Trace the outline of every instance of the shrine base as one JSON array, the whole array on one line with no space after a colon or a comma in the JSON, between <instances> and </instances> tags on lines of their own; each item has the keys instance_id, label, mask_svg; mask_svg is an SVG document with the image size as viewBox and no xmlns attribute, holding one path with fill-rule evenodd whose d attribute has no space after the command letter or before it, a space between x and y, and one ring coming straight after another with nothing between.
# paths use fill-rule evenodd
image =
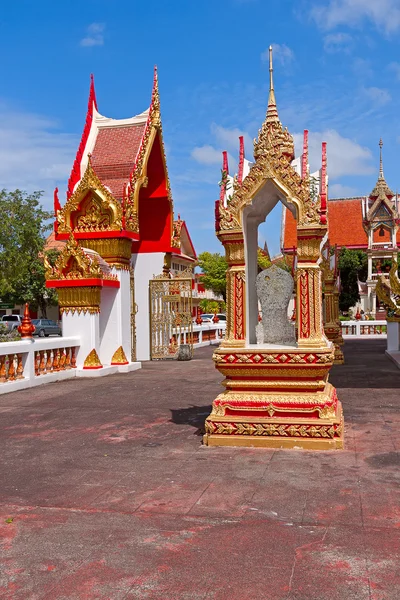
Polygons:
<instances>
[{"instance_id":1,"label":"shrine base","mask_svg":"<svg viewBox=\"0 0 400 600\"><path fill-rule=\"evenodd\" d=\"M343 412L334 387L326 380L334 359L334 344L327 348L318 348L313 352L292 347L265 349L242 348L238 349L219 348L214 354L217 369L227 377L223 383L226 388L213 402L212 412L205 422L205 434L203 440L205 445L265 447L274 448L297 448L321 450L343 449Z\"/></svg>"}]
</instances>

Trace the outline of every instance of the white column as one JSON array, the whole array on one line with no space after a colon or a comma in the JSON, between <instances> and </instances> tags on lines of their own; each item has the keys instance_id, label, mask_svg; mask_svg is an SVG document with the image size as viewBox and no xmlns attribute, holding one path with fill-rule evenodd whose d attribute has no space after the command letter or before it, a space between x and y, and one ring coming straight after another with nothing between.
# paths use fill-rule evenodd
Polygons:
<instances>
[{"instance_id":1,"label":"white column","mask_svg":"<svg viewBox=\"0 0 400 600\"><path fill-rule=\"evenodd\" d=\"M62 330L65 337L80 337L80 346L76 356L78 368L83 368L84 362L90 352L95 349L98 355L100 351L100 340L99 313L93 314L81 312L79 315L77 311L73 314L71 312L62 314Z\"/></svg>"},{"instance_id":2,"label":"white column","mask_svg":"<svg viewBox=\"0 0 400 600\"><path fill-rule=\"evenodd\" d=\"M113 268L112 273L117 275L120 282L120 289L103 287L101 297L100 330L100 358L103 364L111 364L112 357L118 348L122 346L128 362L130 362L131 352L130 319L130 276L129 271Z\"/></svg>"},{"instance_id":3,"label":"white column","mask_svg":"<svg viewBox=\"0 0 400 600\"><path fill-rule=\"evenodd\" d=\"M368 256L368 278L369 280L372 279L372 256Z\"/></svg>"}]
</instances>

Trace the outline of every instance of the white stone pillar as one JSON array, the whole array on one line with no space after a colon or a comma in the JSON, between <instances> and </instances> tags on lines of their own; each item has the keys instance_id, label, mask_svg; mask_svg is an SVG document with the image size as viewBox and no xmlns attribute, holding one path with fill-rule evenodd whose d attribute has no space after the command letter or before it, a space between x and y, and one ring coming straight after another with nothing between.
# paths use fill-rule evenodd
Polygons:
<instances>
[{"instance_id":1,"label":"white stone pillar","mask_svg":"<svg viewBox=\"0 0 400 600\"><path fill-rule=\"evenodd\" d=\"M63 336L68 337L80 337L80 346L76 356L77 368L83 368L85 360L93 349L99 354L100 347L100 334L99 313L91 314L88 312L84 313L83 311L79 313L77 311L73 312L63 313L62 318L62 326Z\"/></svg>"},{"instance_id":2,"label":"white stone pillar","mask_svg":"<svg viewBox=\"0 0 400 600\"><path fill-rule=\"evenodd\" d=\"M371 280L372 278L372 256L368 256L368 280Z\"/></svg>"},{"instance_id":3,"label":"white stone pillar","mask_svg":"<svg viewBox=\"0 0 400 600\"><path fill-rule=\"evenodd\" d=\"M122 347L127 361L130 362L131 352L130 319L130 273L126 270L113 268L112 273L117 275L120 282L120 289L107 287L102 288L101 297L100 330L100 359L103 364L110 365L115 352Z\"/></svg>"}]
</instances>

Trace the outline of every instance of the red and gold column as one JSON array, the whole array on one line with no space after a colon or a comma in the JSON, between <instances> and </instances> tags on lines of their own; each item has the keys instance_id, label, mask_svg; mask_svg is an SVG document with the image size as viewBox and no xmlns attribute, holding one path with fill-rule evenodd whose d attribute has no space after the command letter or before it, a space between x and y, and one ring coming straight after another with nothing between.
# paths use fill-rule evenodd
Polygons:
<instances>
[{"instance_id":1,"label":"red and gold column","mask_svg":"<svg viewBox=\"0 0 400 600\"><path fill-rule=\"evenodd\" d=\"M227 347L244 347L246 335L245 308L246 289L245 274L244 243L243 236L241 233L221 236L221 240L225 248L226 258L228 264L226 301L227 309L227 323L225 339L222 344Z\"/></svg>"}]
</instances>

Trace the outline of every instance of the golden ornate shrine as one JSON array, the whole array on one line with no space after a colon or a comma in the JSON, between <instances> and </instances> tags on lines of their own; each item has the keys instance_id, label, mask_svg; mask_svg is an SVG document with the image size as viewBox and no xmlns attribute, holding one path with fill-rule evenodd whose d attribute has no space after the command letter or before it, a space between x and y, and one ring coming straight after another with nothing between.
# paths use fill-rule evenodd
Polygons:
<instances>
[{"instance_id":1,"label":"golden ornate shrine","mask_svg":"<svg viewBox=\"0 0 400 600\"><path fill-rule=\"evenodd\" d=\"M270 89L267 114L254 146L254 162L248 174L241 183L236 178L231 199L225 202L223 195L216 203L216 232L225 249L228 264L227 279L227 320L226 337L214 354L215 367L226 377L223 383L226 389L214 400L211 414L206 420L205 445L231 445L323 449L343 448L343 419L341 403L337 399L336 390L328 381L328 374L333 362L335 349L324 333L322 319L322 249L327 237L326 194L311 194L308 174L303 179L291 165L294 155L294 146L292 137L279 121L272 76L272 48L270 48ZM297 267L296 271L297 299L297 342L294 346L257 345L255 330L258 317L258 306L255 288L257 269L257 229L278 201L282 202L294 213L297 223Z\"/></svg>"}]
</instances>

